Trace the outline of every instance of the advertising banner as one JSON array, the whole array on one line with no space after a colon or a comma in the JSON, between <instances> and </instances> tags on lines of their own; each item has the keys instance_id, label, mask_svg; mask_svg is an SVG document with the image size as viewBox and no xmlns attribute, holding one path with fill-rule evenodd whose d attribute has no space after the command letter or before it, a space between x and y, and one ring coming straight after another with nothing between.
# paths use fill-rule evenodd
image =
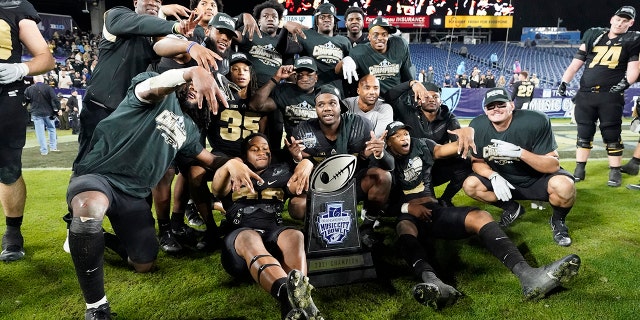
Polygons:
<instances>
[{"instance_id":1,"label":"advertising banner","mask_svg":"<svg viewBox=\"0 0 640 320\"><path fill-rule=\"evenodd\" d=\"M38 26L39 29L45 39L52 39L55 32L58 32L58 34L63 34L67 31L72 32L73 30L73 20L71 16L66 15L62 15L43 13L38 13L42 21Z\"/></svg>"},{"instance_id":2,"label":"advertising banner","mask_svg":"<svg viewBox=\"0 0 640 320\"><path fill-rule=\"evenodd\" d=\"M445 28L512 28L513 24L513 16L446 16L445 21Z\"/></svg>"}]
</instances>

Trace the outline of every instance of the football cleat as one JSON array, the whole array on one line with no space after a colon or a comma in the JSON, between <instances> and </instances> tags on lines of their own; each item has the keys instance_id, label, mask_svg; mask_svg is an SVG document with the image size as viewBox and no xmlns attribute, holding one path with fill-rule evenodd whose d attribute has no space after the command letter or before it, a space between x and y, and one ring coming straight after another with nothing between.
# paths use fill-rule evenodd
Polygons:
<instances>
[{"instance_id":1,"label":"football cleat","mask_svg":"<svg viewBox=\"0 0 640 320\"><path fill-rule=\"evenodd\" d=\"M23 258L25 254L24 247L23 249L24 242L23 238L20 232L12 232L10 235L7 231L3 236L2 241L2 250L0 253L0 261L4 261L6 262L19 260Z\"/></svg>"},{"instance_id":2,"label":"football cleat","mask_svg":"<svg viewBox=\"0 0 640 320\"><path fill-rule=\"evenodd\" d=\"M533 300L542 298L549 292L572 279L578 272L581 262L579 255L571 254L548 265L538 268L533 268L527 273L520 276L520 280L524 297L528 300Z\"/></svg>"},{"instance_id":3,"label":"football cleat","mask_svg":"<svg viewBox=\"0 0 640 320\"><path fill-rule=\"evenodd\" d=\"M518 207L513 210L505 209L502 214L500 219L499 224L501 227L505 228L511 225L517 218L525 213L525 211L523 207L518 203L516 203Z\"/></svg>"},{"instance_id":4,"label":"football cleat","mask_svg":"<svg viewBox=\"0 0 640 320\"><path fill-rule=\"evenodd\" d=\"M628 184L626 187L627 189L632 190L640 190L640 183L636 184Z\"/></svg>"},{"instance_id":5,"label":"football cleat","mask_svg":"<svg viewBox=\"0 0 640 320\"><path fill-rule=\"evenodd\" d=\"M106 303L101 305L96 308L90 308L86 310L85 315L85 320L106 320L111 319L112 312L111 314L109 303Z\"/></svg>"},{"instance_id":6,"label":"football cleat","mask_svg":"<svg viewBox=\"0 0 640 320\"><path fill-rule=\"evenodd\" d=\"M166 230L159 235L159 240L160 248L165 252L171 254L179 253L183 249L181 245L176 238L174 234L170 230Z\"/></svg>"},{"instance_id":7,"label":"football cleat","mask_svg":"<svg viewBox=\"0 0 640 320\"><path fill-rule=\"evenodd\" d=\"M188 223L192 226L200 226L204 225L204 222L201 217L195 204L190 200L187 205L186 209L185 210L185 215Z\"/></svg>"},{"instance_id":8,"label":"football cleat","mask_svg":"<svg viewBox=\"0 0 640 320\"><path fill-rule=\"evenodd\" d=\"M293 310L298 309L302 310L309 320L323 320L324 318L319 314L319 310L315 305L311 296L311 292L314 288L309 282L309 278L296 269L289 271L286 284L289 301Z\"/></svg>"},{"instance_id":9,"label":"football cleat","mask_svg":"<svg viewBox=\"0 0 640 320\"><path fill-rule=\"evenodd\" d=\"M621 186L621 181L622 179L621 172L620 168L610 168L609 177L607 184L608 186L613 187L617 187Z\"/></svg>"},{"instance_id":10,"label":"football cleat","mask_svg":"<svg viewBox=\"0 0 640 320\"><path fill-rule=\"evenodd\" d=\"M462 294L453 287L445 284L440 285L433 283L419 283L414 286L412 290L414 299L420 303L436 310L448 306L455 304L455 303Z\"/></svg>"},{"instance_id":11,"label":"football cleat","mask_svg":"<svg viewBox=\"0 0 640 320\"><path fill-rule=\"evenodd\" d=\"M640 170L639 166L640 167L638 163L634 162L634 160L630 160L629 162L621 167L621 172L624 173L631 175L638 175L638 174Z\"/></svg>"},{"instance_id":12,"label":"football cleat","mask_svg":"<svg viewBox=\"0 0 640 320\"><path fill-rule=\"evenodd\" d=\"M563 220L556 220L550 219L550 223L553 235L553 238L556 243L561 246L570 246L572 242L571 238L569 236L568 232L568 228Z\"/></svg>"},{"instance_id":13,"label":"football cleat","mask_svg":"<svg viewBox=\"0 0 640 320\"><path fill-rule=\"evenodd\" d=\"M585 180L586 173L585 168L581 166L577 166L575 169L574 174L573 172L574 179L576 182Z\"/></svg>"}]
</instances>

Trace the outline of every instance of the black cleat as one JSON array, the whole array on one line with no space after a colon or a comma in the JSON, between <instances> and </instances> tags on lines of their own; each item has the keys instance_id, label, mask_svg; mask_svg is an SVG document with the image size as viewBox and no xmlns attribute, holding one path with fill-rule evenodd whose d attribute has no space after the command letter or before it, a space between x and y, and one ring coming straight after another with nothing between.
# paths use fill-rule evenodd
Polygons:
<instances>
[{"instance_id":1,"label":"black cleat","mask_svg":"<svg viewBox=\"0 0 640 320\"><path fill-rule=\"evenodd\" d=\"M163 251L170 254L174 254L179 253L183 249L181 245L178 241L174 234L169 229L160 233L159 237L159 241L160 247Z\"/></svg>"},{"instance_id":2,"label":"black cleat","mask_svg":"<svg viewBox=\"0 0 640 320\"><path fill-rule=\"evenodd\" d=\"M619 168L610 168L609 177L607 184L608 186L613 187L620 187L622 178L621 173L621 169Z\"/></svg>"},{"instance_id":3,"label":"black cleat","mask_svg":"<svg viewBox=\"0 0 640 320\"><path fill-rule=\"evenodd\" d=\"M415 285L412 290L414 299L420 303L436 310L448 306L455 304L455 303L462 294L453 287L445 284L440 285L433 283L420 283Z\"/></svg>"},{"instance_id":4,"label":"black cleat","mask_svg":"<svg viewBox=\"0 0 640 320\"><path fill-rule=\"evenodd\" d=\"M193 202L189 201L186 208L185 213L186 218L189 225L194 226L200 226L204 225L204 222L201 217L196 206Z\"/></svg>"},{"instance_id":5,"label":"black cleat","mask_svg":"<svg viewBox=\"0 0 640 320\"><path fill-rule=\"evenodd\" d=\"M574 179L576 182L585 180L586 173L585 168L581 166L577 166L575 169L574 174L573 172Z\"/></svg>"},{"instance_id":6,"label":"black cleat","mask_svg":"<svg viewBox=\"0 0 640 320\"><path fill-rule=\"evenodd\" d=\"M519 203L515 203L517 204L517 208L514 210L505 209L502 214L500 219L499 224L501 227L505 228L511 225L517 218L525 213L525 209Z\"/></svg>"},{"instance_id":7,"label":"black cleat","mask_svg":"<svg viewBox=\"0 0 640 320\"><path fill-rule=\"evenodd\" d=\"M623 165L620 169L621 172L624 173L631 175L638 175L639 171L640 171L639 164L636 163L632 160L630 160L627 164Z\"/></svg>"},{"instance_id":8,"label":"black cleat","mask_svg":"<svg viewBox=\"0 0 640 320\"><path fill-rule=\"evenodd\" d=\"M563 220L555 220L551 219L550 222L554 240L558 245L566 247L571 245L572 241L568 233L568 228Z\"/></svg>"},{"instance_id":9,"label":"black cleat","mask_svg":"<svg viewBox=\"0 0 640 320\"><path fill-rule=\"evenodd\" d=\"M91 308L86 310L85 315L85 320L107 320L111 319L112 312L111 314L109 303L105 303L96 308Z\"/></svg>"},{"instance_id":10,"label":"black cleat","mask_svg":"<svg viewBox=\"0 0 640 320\"><path fill-rule=\"evenodd\" d=\"M542 298L549 292L572 279L578 272L581 262L579 255L571 254L548 265L539 268L535 268L520 277L523 295L528 300L533 300Z\"/></svg>"},{"instance_id":11,"label":"black cleat","mask_svg":"<svg viewBox=\"0 0 640 320\"><path fill-rule=\"evenodd\" d=\"M319 314L319 310L315 305L311 296L311 292L314 288L309 282L309 278L301 273L300 271L294 269L289 272L286 284L289 301L293 310L301 309L306 316L307 317L301 319L318 320L323 320L324 318Z\"/></svg>"},{"instance_id":12,"label":"black cleat","mask_svg":"<svg viewBox=\"0 0 640 320\"><path fill-rule=\"evenodd\" d=\"M3 235L2 242L2 250L0 253L0 261L4 261L7 262L19 260L23 258L25 254L24 247L24 241L23 237L20 232L12 232L8 231Z\"/></svg>"},{"instance_id":13,"label":"black cleat","mask_svg":"<svg viewBox=\"0 0 640 320\"><path fill-rule=\"evenodd\" d=\"M632 190L640 190L640 183L636 184L628 184L626 187L627 189Z\"/></svg>"}]
</instances>

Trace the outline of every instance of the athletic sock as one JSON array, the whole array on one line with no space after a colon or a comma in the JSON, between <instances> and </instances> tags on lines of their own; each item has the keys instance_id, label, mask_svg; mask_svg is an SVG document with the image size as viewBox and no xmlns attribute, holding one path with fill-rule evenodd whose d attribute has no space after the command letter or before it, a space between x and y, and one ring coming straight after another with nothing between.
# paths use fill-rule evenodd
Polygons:
<instances>
[{"instance_id":1,"label":"athletic sock","mask_svg":"<svg viewBox=\"0 0 640 320\"><path fill-rule=\"evenodd\" d=\"M166 232L169 232L171 228L171 224L170 219L162 219L158 218L157 220L158 224L159 233L162 234Z\"/></svg>"},{"instance_id":2,"label":"athletic sock","mask_svg":"<svg viewBox=\"0 0 640 320\"><path fill-rule=\"evenodd\" d=\"M6 222L7 232L15 232L20 233L20 229L23 221L23 216L19 216L21 217L6 217Z\"/></svg>"},{"instance_id":3,"label":"athletic sock","mask_svg":"<svg viewBox=\"0 0 640 320\"><path fill-rule=\"evenodd\" d=\"M560 220L564 222L566 217L571 209L572 209L572 207L566 208L559 207L552 205L551 206L553 210L552 216L552 220L556 221Z\"/></svg>"},{"instance_id":4,"label":"athletic sock","mask_svg":"<svg viewBox=\"0 0 640 320\"><path fill-rule=\"evenodd\" d=\"M526 262L524 258L516 246L500 227L497 222L493 221L486 224L480 229L478 235L480 239L489 252L497 258L508 268L517 275L519 275L514 268L519 262Z\"/></svg>"},{"instance_id":5,"label":"athletic sock","mask_svg":"<svg viewBox=\"0 0 640 320\"><path fill-rule=\"evenodd\" d=\"M428 257L424 248L418 239L414 235L402 234L398 239L398 244L400 248L400 253L407 263L409 265L414 269L414 273L418 278L422 278L422 275L424 271L434 272L433 268L427 261Z\"/></svg>"},{"instance_id":6,"label":"athletic sock","mask_svg":"<svg viewBox=\"0 0 640 320\"><path fill-rule=\"evenodd\" d=\"M80 223L80 218L74 218L70 226L69 239L69 246L77 277L84 296L85 302L93 302L98 301L105 296L104 285L104 271L103 267L104 247L104 237L101 228L102 221L91 220ZM91 224L82 226L80 224Z\"/></svg>"}]
</instances>

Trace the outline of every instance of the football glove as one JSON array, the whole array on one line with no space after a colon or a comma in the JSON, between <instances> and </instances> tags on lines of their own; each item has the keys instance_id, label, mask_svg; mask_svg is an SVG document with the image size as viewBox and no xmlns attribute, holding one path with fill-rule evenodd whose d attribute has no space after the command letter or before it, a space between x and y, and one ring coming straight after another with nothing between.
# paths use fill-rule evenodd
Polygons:
<instances>
[{"instance_id":1,"label":"football glove","mask_svg":"<svg viewBox=\"0 0 640 320\"><path fill-rule=\"evenodd\" d=\"M12 83L21 79L28 74L29 70L26 64L22 63L0 63L0 84L5 84Z\"/></svg>"},{"instance_id":2,"label":"football glove","mask_svg":"<svg viewBox=\"0 0 640 320\"><path fill-rule=\"evenodd\" d=\"M342 63L342 67L343 77L347 80L349 84L351 84L353 80L358 81L357 68L355 61L349 56L343 58Z\"/></svg>"},{"instance_id":3,"label":"football glove","mask_svg":"<svg viewBox=\"0 0 640 320\"><path fill-rule=\"evenodd\" d=\"M609 91L611 93L623 93L630 85L625 76L619 83L612 87L611 88Z\"/></svg>"},{"instance_id":4,"label":"football glove","mask_svg":"<svg viewBox=\"0 0 640 320\"><path fill-rule=\"evenodd\" d=\"M563 81L561 81L561 82L557 89L557 94L561 96L566 96L567 83Z\"/></svg>"},{"instance_id":5,"label":"football glove","mask_svg":"<svg viewBox=\"0 0 640 320\"><path fill-rule=\"evenodd\" d=\"M496 172L494 172L489 178L491 182L494 194L495 194L498 200L506 202L512 198L511 189L516 189L509 182Z\"/></svg>"},{"instance_id":6,"label":"football glove","mask_svg":"<svg viewBox=\"0 0 640 320\"><path fill-rule=\"evenodd\" d=\"M499 157L505 157L520 158L522 153L522 149L520 147L508 142L496 139L491 139L491 143L492 142L496 148L496 152Z\"/></svg>"}]
</instances>

